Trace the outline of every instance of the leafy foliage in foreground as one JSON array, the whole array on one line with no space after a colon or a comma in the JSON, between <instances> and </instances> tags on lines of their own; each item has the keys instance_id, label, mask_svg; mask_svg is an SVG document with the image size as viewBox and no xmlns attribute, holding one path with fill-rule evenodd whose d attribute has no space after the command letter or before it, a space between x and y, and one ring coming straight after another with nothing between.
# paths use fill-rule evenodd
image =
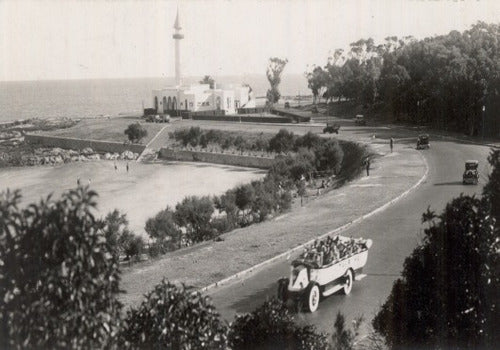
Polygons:
<instances>
[{"instance_id":1,"label":"leafy foliage in foreground","mask_svg":"<svg viewBox=\"0 0 500 350\"><path fill-rule=\"evenodd\" d=\"M96 193L81 187L63 194L60 200L55 201L49 198L19 210L20 192L4 192L0 198L0 348L99 348L112 346L120 325L120 305L116 298L119 291L119 274L117 257L102 231L102 224L94 218Z\"/></svg>"},{"instance_id":2,"label":"leafy foliage in foreground","mask_svg":"<svg viewBox=\"0 0 500 350\"><path fill-rule=\"evenodd\" d=\"M232 349L239 350L252 349L290 349L303 350L310 349L325 350L330 349L326 335L317 332L314 326L308 326L300 327L295 324L292 316L284 304L276 298L266 302L251 313L237 316L231 326L228 337L229 343Z\"/></svg>"},{"instance_id":3,"label":"leafy foliage in foreground","mask_svg":"<svg viewBox=\"0 0 500 350\"><path fill-rule=\"evenodd\" d=\"M448 203L443 213L437 216L429 210L423 216L423 222L429 223L423 241L405 261L402 277L395 282L390 295L373 322L375 328L386 336L388 343L394 347L403 346L409 347L480 348L493 348L500 340L500 255L500 229L492 214L496 204L498 189L492 189L490 185L499 182L500 151L493 151L489 159L494 168L482 199L462 195Z\"/></svg>"},{"instance_id":4,"label":"leafy foliage in foreground","mask_svg":"<svg viewBox=\"0 0 500 350\"><path fill-rule=\"evenodd\" d=\"M195 292L184 287L178 287L168 282L163 281L146 295L145 299L137 309L133 308L128 312L121 338L124 346L135 349L226 349L226 325L219 319L219 315L211 304L208 297L202 296L199 292Z\"/></svg>"}]
</instances>

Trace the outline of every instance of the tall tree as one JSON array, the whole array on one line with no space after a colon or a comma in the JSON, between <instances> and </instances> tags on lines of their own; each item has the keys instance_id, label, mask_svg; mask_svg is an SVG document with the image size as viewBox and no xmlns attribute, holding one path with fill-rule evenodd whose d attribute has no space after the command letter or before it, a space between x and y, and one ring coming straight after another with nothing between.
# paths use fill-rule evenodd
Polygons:
<instances>
[{"instance_id":1,"label":"tall tree","mask_svg":"<svg viewBox=\"0 0 500 350\"><path fill-rule=\"evenodd\" d=\"M209 75L205 75L202 80L199 81L200 84L209 84L210 88L210 89L214 89L215 85L215 80Z\"/></svg>"},{"instance_id":2,"label":"tall tree","mask_svg":"<svg viewBox=\"0 0 500 350\"><path fill-rule=\"evenodd\" d=\"M270 84L270 88L267 92L266 95L268 103L271 105L278 102L281 96L279 89L279 85L281 82L281 75L288 61L287 59L282 59L277 57L269 58L269 63L266 71L266 75L268 80Z\"/></svg>"}]
</instances>

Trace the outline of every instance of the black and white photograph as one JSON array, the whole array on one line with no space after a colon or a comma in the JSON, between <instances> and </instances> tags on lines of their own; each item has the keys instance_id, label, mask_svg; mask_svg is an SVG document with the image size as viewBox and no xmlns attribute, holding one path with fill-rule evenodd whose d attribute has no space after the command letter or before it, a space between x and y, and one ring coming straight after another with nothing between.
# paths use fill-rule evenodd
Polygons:
<instances>
[{"instance_id":1,"label":"black and white photograph","mask_svg":"<svg viewBox=\"0 0 500 350\"><path fill-rule=\"evenodd\" d=\"M500 343L500 0L0 0L0 350L20 349L321 350L497 350Z\"/></svg>"}]
</instances>

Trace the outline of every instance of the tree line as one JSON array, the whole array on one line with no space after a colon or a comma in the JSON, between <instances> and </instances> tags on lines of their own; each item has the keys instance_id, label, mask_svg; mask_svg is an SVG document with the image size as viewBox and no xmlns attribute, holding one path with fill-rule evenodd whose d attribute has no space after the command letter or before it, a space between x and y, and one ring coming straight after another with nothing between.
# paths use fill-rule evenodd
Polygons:
<instances>
[{"instance_id":1,"label":"tree line","mask_svg":"<svg viewBox=\"0 0 500 350\"><path fill-rule=\"evenodd\" d=\"M350 44L349 50L338 49L329 57L325 66L316 66L306 73L308 84L316 100L336 101L345 100L361 105L370 113L390 113L396 121L403 120L461 132L470 135L498 135L500 128L497 115L500 104L500 25L478 22L463 32L453 31L448 34L417 40L411 36L400 38L395 36L387 37L383 44L376 44L373 39L362 39Z\"/></svg>"},{"instance_id":2,"label":"tree line","mask_svg":"<svg viewBox=\"0 0 500 350\"><path fill-rule=\"evenodd\" d=\"M269 138L260 137L254 140L260 145L258 146L248 140L236 143L241 147L251 149L262 147L267 151L280 154L275 160L267 175L262 179L229 190L219 196L190 196L185 198L173 208L167 207L146 221L145 229L152 241L150 245L150 255L156 255L215 238L234 229L264 221L289 209L292 201L292 192L297 190L318 171L324 174L336 174L340 172L344 155L341 145L334 139L326 139L310 132L302 136L298 136L282 128L277 134ZM172 136L187 145L207 147L211 144L227 144L229 140L238 140L240 136L234 138L231 133L214 130L203 130L198 127L188 129L181 129L174 132Z\"/></svg>"}]
</instances>

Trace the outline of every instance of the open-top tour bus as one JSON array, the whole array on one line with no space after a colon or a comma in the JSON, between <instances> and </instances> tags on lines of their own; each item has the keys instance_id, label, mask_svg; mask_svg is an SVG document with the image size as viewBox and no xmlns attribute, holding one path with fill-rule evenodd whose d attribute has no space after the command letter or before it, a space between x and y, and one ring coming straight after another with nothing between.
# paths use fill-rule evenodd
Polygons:
<instances>
[{"instance_id":1,"label":"open-top tour bus","mask_svg":"<svg viewBox=\"0 0 500 350\"><path fill-rule=\"evenodd\" d=\"M338 235L333 238L329 237L321 242L317 242L309 249L304 252L301 257L292 261L290 278L281 278L278 282L278 298L286 302L291 300L299 311L304 305L310 313L316 311L319 305L320 298L328 296L341 290L346 294L350 294L354 280L360 280L367 276L361 273L368 259L368 251L372 244L372 239L354 239Z\"/></svg>"}]
</instances>

